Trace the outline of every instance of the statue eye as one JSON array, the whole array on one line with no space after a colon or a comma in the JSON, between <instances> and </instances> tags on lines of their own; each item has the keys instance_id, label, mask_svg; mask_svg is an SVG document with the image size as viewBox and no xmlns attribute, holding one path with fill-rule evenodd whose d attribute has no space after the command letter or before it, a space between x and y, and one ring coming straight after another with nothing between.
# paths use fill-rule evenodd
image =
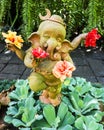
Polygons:
<instances>
[{"instance_id":1,"label":"statue eye","mask_svg":"<svg viewBox=\"0 0 104 130\"><path fill-rule=\"evenodd\" d=\"M48 39L49 37L50 39L50 36L46 34L44 34L43 37Z\"/></svg>"}]
</instances>

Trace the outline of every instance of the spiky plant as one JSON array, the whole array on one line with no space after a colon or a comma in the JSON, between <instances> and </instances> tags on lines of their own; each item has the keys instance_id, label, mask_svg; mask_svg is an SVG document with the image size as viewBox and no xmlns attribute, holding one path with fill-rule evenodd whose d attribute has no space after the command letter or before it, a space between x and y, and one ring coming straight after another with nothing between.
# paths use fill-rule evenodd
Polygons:
<instances>
[{"instance_id":1,"label":"spiky plant","mask_svg":"<svg viewBox=\"0 0 104 130\"><path fill-rule=\"evenodd\" d=\"M11 0L1 0L0 3L0 23L4 23L6 19L7 21L8 17L7 13L8 15L11 7Z\"/></svg>"},{"instance_id":2,"label":"spiky plant","mask_svg":"<svg viewBox=\"0 0 104 130\"><path fill-rule=\"evenodd\" d=\"M92 28L97 27L98 27L98 29L103 36L104 32L104 29L103 31L104 25L104 8L104 4L103 0L60 0L17 0L0 0L0 24L3 23L6 25L7 24L12 28L18 29L20 31L26 40L30 33L37 30L40 23L40 20L38 16L39 13L42 13L42 15L45 15L45 8L51 9L50 10L51 12L59 15L64 19L67 26L67 39L69 39L74 36L77 34L75 33L87 32L91 30Z\"/></svg>"},{"instance_id":3,"label":"spiky plant","mask_svg":"<svg viewBox=\"0 0 104 130\"><path fill-rule=\"evenodd\" d=\"M24 33L24 38L26 38L31 34L34 27L34 11L35 9L33 7L33 0L23 0L22 7L22 15L21 13L22 17L22 30L21 28L23 35Z\"/></svg>"}]
</instances>

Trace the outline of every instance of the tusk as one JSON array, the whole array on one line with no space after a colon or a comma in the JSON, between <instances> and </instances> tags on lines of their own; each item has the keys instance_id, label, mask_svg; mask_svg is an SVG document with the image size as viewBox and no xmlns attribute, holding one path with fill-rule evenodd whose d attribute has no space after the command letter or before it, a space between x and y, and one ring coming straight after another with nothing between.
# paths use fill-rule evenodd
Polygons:
<instances>
[{"instance_id":1,"label":"tusk","mask_svg":"<svg viewBox=\"0 0 104 130\"><path fill-rule=\"evenodd\" d=\"M47 14L44 16L41 15L41 13L39 13L39 16L41 20L45 20L50 18L51 17L51 13L49 9L45 9Z\"/></svg>"}]
</instances>

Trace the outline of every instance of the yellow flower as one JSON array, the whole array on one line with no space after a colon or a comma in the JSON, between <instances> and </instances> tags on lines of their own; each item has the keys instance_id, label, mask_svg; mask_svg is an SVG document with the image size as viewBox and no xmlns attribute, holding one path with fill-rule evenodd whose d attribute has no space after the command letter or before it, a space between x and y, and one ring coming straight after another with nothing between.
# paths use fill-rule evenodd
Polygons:
<instances>
[{"instance_id":1,"label":"yellow flower","mask_svg":"<svg viewBox=\"0 0 104 130\"><path fill-rule=\"evenodd\" d=\"M24 42L21 36L22 35L17 36L17 32L13 32L9 30L8 33L4 33L4 31L2 34L5 39L5 42L11 44L15 45L17 48L21 49L22 45L23 46L22 42Z\"/></svg>"}]
</instances>

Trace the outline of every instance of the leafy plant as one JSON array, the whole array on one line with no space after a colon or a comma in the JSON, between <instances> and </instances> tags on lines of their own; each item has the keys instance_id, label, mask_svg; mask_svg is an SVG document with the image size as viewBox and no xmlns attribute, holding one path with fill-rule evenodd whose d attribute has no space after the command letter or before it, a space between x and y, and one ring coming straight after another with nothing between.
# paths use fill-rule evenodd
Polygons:
<instances>
[{"instance_id":1,"label":"leafy plant","mask_svg":"<svg viewBox=\"0 0 104 130\"><path fill-rule=\"evenodd\" d=\"M13 85L15 84L16 80L1 80L0 83L0 92L4 91L2 90L7 90L8 89Z\"/></svg>"},{"instance_id":2,"label":"leafy plant","mask_svg":"<svg viewBox=\"0 0 104 130\"><path fill-rule=\"evenodd\" d=\"M72 130L83 130L87 129L91 130L102 130L104 129L101 121L103 116L104 116L104 112L100 110L100 103L101 101L103 105L103 101L104 89L101 87L103 86L99 87L101 85L91 84L92 83L86 81L84 78L77 77L75 78L67 78L64 82L62 86L62 101L60 105L56 107L53 107L53 106L49 104L45 104L41 103L38 97L41 93L33 93L29 88L28 80L18 80L15 85L16 89L9 94L11 101L8 108L7 113L7 114L4 119L6 123L11 123L16 127L17 127L21 130ZM96 125L96 129L95 128Z\"/></svg>"},{"instance_id":3,"label":"leafy plant","mask_svg":"<svg viewBox=\"0 0 104 130\"><path fill-rule=\"evenodd\" d=\"M53 15L54 13L60 15L64 20L67 26L67 39L72 38L76 35L82 32L87 32L91 30L93 28L98 27L99 32L103 35L104 33L103 26L104 28L104 15L103 17L104 11L104 4L103 0L94 0L96 1L90 0L66 0L55 0L51 1L47 0L37 0L39 1L33 0L1 0L0 3L0 10L1 8L0 17L0 24L3 23L2 27L3 26L8 24L10 28L15 29L16 29L21 32L25 39L34 31L37 30L38 27L40 23L40 18L39 20L38 14L41 13L44 15L45 11L45 8L49 8L51 11Z\"/></svg>"}]
</instances>

